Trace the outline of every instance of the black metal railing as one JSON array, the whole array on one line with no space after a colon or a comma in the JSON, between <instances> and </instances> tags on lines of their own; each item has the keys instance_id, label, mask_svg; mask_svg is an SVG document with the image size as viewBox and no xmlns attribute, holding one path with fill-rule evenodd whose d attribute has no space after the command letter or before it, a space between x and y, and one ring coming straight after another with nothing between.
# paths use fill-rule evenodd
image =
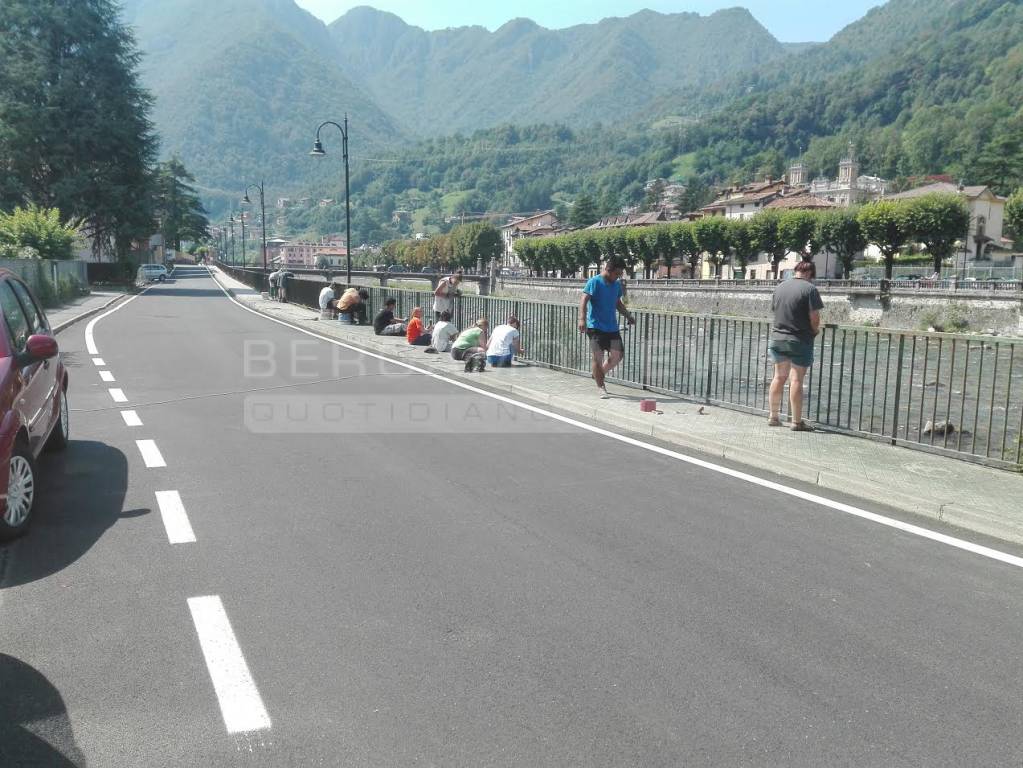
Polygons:
<instances>
[{"instance_id":1,"label":"black metal railing","mask_svg":"<svg viewBox=\"0 0 1023 768\"><path fill-rule=\"evenodd\" d=\"M815 341L815 359L804 389L804 414L828 429L1018 470L1023 468L1023 340L964 335L826 325ZM768 355L770 321L709 315L635 311L636 325L623 334L627 354L611 381L739 410L766 413L773 366ZM588 340L577 330L578 308L574 305L464 294L456 301L454 322L461 329L485 316L495 325L514 313L520 320L527 362L587 376L591 373ZM416 305L431 319L433 296L429 291L381 288L369 287L369 312L377 312L386 296L396 298L398 316L407 316ZM317 306L312 290L296 302ZM251 286L241 269L228 271Z\"/></svg>"}]
</instances>

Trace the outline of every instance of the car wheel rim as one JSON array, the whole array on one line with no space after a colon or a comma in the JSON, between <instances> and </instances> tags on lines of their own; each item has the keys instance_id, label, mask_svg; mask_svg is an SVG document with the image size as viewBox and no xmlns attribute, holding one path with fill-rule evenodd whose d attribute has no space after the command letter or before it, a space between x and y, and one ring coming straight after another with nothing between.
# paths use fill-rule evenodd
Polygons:
<instances>
[{"instance_id":1,"label":"car wheel rim","mask_svg":"<svg viewBox=\"0 0 1023 768\"><path fill-rule=\"evenodd\" d=\"M15 455L10 459L10 472L8 489L7 508L5 520L10 526L15 527L24 523L30 513L34 496L34 479L31 465L23 456Z\"/></svg>"},{"instance_id":2,"label":"car wheel rim","mask_svg":"<svg viewBox=\"0 0 1023 768\"><path fill-rule=\"evenodd\" d=\"M60 415L60 423L61 433L64 438L67 439L69 432L69 419L68 408L66 400L66 394L61 396Z\"/></svg>"}]
</instances>

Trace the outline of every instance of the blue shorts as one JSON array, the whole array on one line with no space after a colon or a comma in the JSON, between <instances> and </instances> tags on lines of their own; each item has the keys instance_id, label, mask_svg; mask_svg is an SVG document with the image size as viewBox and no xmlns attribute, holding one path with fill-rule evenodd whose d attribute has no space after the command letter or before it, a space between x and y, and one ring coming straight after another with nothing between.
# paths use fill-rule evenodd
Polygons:
<instances>
[{"instance_id":1,"label":"blue shorts","mask_svg":"<svg viewBox=\"0 0 1023 768\"><path fill-rule=\"evenodd\" d=\"M769 350L772 361L777 364L787 362L799 367L808 368L812 366L814 359L814 349L813 342L808 342L792 339L779 339L770 341Z\"/></svg>"},{"instance_id":2,"label":"blue shorts","mask_svg":"<svg viewBox=\"0 0 1023 768\"><path fill-rule=\"evenodd\" d=\"M496 355L487 355L487 363L492 367L511 367L513 356L512 354L498 356Z\"/></svg>"}]
</instances>

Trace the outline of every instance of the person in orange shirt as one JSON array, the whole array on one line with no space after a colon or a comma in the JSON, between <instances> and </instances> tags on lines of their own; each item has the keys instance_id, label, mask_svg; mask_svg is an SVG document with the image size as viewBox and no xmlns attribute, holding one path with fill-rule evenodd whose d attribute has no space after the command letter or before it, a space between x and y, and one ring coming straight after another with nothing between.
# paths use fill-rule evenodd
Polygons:
<instances>
[{"instance_id":1,"label":"person in orange shirt","mask_svg":"<svg viewBox=\"0 0 1023 768\"><path fill-rule=\"evenodd\" d=\"M409 344L417 346L429 346L431 342L431 330L424 328L422 317L422 310L420 306L413 309L413 310L406 329L406 337Z\"/></svg>"}]
</instances>

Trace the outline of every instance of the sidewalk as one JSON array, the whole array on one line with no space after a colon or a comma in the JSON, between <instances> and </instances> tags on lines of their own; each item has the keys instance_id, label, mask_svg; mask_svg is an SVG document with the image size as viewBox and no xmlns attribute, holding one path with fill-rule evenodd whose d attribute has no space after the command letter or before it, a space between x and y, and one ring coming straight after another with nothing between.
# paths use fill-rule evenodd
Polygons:
<instances>
[{"instance_id":1,"label":"sidewalk","mask_svg":"<svg viewBox=\"0 0 1023 768\"><path fill-rule=\"evenodd\" d=\"M100 311L120 297L130 295L122 291L99 290L73 300L55 309L46 310L46 314L54 333L58 333L81 319L94 315Z\"/></svg>"},{"instance_id":2,"label":"sidewalk","mask_svg":"<svg viewBox=\"0 0 1023 768\"><path fill-rule=\"evenodd\" d=\"M398 338L376 337L370 327L349 326L317 319L317 311L302 306L267 301L243 284L219 272L215 277L242 303L269 316L323 335L479 386L527 399L621 430L625 430L824 488L833 490L1014 543L1023 543L1023 476L962 461L846 435L825 432L803 433L768 427L765 418L611 384L612 400L599 400L591 379L526 365L469 375L447 355L430 355ZM649 397L657 400L658 413L641 413L638 401Z\"/></svg>"}]
</instances>

